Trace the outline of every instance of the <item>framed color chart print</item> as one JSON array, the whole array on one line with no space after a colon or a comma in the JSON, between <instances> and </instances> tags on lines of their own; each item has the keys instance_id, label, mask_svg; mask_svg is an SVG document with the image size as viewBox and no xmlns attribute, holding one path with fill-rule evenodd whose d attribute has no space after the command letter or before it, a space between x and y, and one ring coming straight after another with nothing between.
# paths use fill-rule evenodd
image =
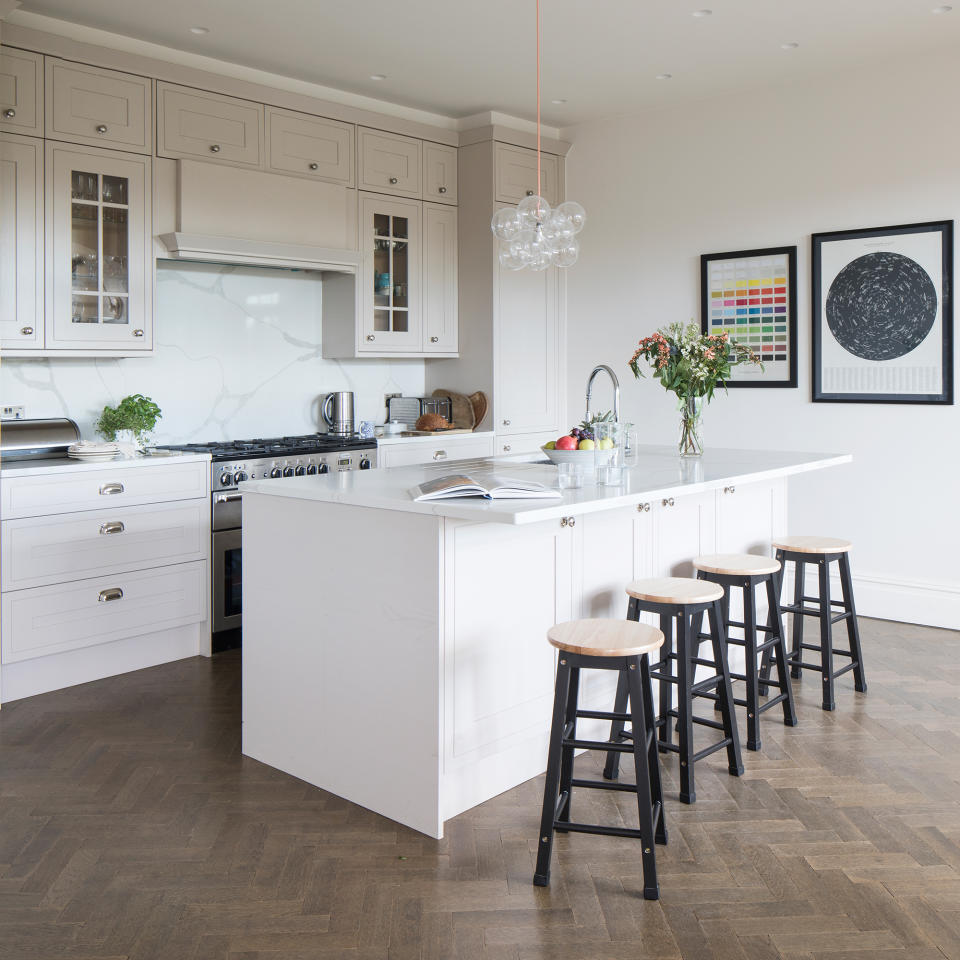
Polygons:
<instances>
[{"instance_id":1,"label":"framed color chart print","mask_svg":"<svg viewBox=\"0 0 960 960\"><path fill-rule=\"evenodd\" d=\"M764 369L745 364L733 368L728 387L797 387L797 316L796 271L797 247L784 247L701 255L701 330L709 334L728 332L731 337L760 355Z\"/></svg>"},{"instance_id":2,"label":"framed color chart print","mask_svg":"<svg viewBox=\"0 0 960 960\"><path fill-rule=\"evenodd\" d=\"M812 235L813 401L948 404L953 403L952 352L952 311L953 221L946 221Z\"/></svg>"}]
</instances>

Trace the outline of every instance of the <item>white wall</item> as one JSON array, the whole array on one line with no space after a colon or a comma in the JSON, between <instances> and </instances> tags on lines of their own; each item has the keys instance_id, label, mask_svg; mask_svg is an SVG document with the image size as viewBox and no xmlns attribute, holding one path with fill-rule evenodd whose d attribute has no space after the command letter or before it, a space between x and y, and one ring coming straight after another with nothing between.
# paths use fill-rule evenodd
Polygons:
<instances>
[{"instance_id":1,"label":"white wall","mask_svg":"<svg viewBox=\"0 0 960 960\"><path fill-rule=\"evenodd\" d=\"M385 392L424 393L424 362L415 360L377 361L334 361L321 358L321 283L316 276L305 272L244 267L159 263L157 281L156 352L153 357L126 359L12 359L7 355L0 366L0 403L25 403L28 418L68 416L77 421L85 438L94 439L93 425L104 405L138 392L151 397L164 411L153 438L162 443L301 434L318 430L317 398L336 390L355 390L356 418L383 421Z\"/></svg>"},{"instance_id":2,"label":"white wall","mask_svg":"<svg viewBox=\"0 0 960 960\"><path fill-rule=\"evenodd\" d=\"M810 233L960 217L960 126L955 122L960 59L931 59L826 80L818 88L760 89L733 99L704 100L671 110L593 122L563 132L574 144L567 161L567 196L584 204L589 216L579 261L568 275L569 409L575 414L582 408L585 379L595 362L610 362L622 377L624 416L641 424L649 442L675 442L678 422L672 397L653 380L634 381L626 364L639 338L672 321L699 318L699 254L793 244L799 246L799 389L733 390L718 396L704 417L706 445L853 452L854 465L794 480L791 485L790 529L848 537L856 544L852 557L861 612L890 618L960 627L960 569L954 552L960 527L960 409L956 406L811 404L810 317ZM601 408L606 401L602 384L595 395Z\"/></svg>"}]
</instances>

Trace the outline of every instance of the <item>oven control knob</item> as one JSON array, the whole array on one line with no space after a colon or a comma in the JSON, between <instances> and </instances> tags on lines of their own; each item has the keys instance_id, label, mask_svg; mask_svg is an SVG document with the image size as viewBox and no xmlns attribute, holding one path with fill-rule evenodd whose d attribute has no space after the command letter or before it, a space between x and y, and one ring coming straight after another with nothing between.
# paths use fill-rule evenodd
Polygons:
<instances>
[{"instance_id":1,"label":"oven control knob","mask_svg":"<svg viewBox=\"0 0 960 960\"><path fill-rule=\"evenodd\" d=\"M318 474L327 474L329 471L329 466L325 463L321 463L318 467Z\"/></svg>"},{"instance_id":2,"label":"oven control knob","mask_svg":"<svg viewBox=\"0 0 960 960\"><path fill-rule=\"evenodd\" d=\"M371 464L369 459L364 458L360 461L359 465L359 469L363 470L367 470L371 468Z\"/></svg>"},{"instance_id":3,"label":"oven control knob","mask_svg":"<svg viewBox=\"0 0 960 960\"><path fill-rule=\"evenodd\" d=\"M282 470L278 467L274 467L270 472L270 478L280 478L282 475Z\"/></svg>"},{"instance_id":4,"label":"oven control knob","mask_svg":"<svg viewBox=\"0 0 960 960\"><path fill-rule=\"evenodd\" d=\"M294 471L293 467L288 466L283 469L283 474L282 472L283 477L290 477L294 476Z\"/></svg>"},{"instance_id":5,"label":"oven control knob","mask_svg":"<svg viewBox=\"0 0 960 960\"><path fill-rule=\"evenodd\" d=\"M306 473L309 475L315 475L317 472L317 466L314 464L309 464L306 469Z\"/></svg>"},{"instance_id":6,"label":"oven control knob","mask_svg":"<svg viewBox=\"0 0 960 960\"><path fill-rule=\"evenodd\" d=\"M294 472L296 476L301 476L305 475L305 467L302 465L298 465Z\"/></svg>"},{"instance_id":7,"label":"oven control knob","mask_svg":"<svg viewBox=\"0 0 960 960\"><path fill-rule=\"evenodd\" d=\"M234 483L238 484L247 480L248 476L246 472L242 471L237 471L233 477Z\"/></svg>"},{"instance_id":8,"label":"oven control knob","mask_svg":"<svg viewBox=\"0 0 960 960\"><path fill-rule=\"evenodd\" d=\"M220 475L220 481L221 486L229 486L233 482L231 474L225 472Z\"/></svg>"}]
</instances>

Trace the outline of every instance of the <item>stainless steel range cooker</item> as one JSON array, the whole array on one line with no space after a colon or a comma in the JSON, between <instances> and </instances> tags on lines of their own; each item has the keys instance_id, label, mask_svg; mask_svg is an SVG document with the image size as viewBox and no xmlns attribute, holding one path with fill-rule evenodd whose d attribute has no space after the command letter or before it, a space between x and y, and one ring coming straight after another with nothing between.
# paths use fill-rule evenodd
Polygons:
<instances>
[{"instance_id":1,"label":"stainless steel range cooker","mask_svg":"<svg viewBox=\"0 0 960 960\"><path fill-rule=\"evenodd\" d=\"M214 652L238 645L241 622L242 577L241 538L242 514L242 494L237 486L245 480L268 478L279 479L300 476L317 476L345 471L371 469L377 465L377 441L321 434L301 436L222 442L162 446L157 449L210 453L212 459L211 468L211 603Z\"/></svg>"}]
</instances>

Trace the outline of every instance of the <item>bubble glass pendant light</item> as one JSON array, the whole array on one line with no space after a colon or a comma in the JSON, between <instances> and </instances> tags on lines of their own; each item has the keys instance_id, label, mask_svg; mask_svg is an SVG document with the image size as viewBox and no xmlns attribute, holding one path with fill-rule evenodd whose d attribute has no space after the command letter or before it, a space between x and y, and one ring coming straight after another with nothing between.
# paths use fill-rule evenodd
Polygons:
<instances>
[{"instance_id":1,"label":"bubble glass pendant light","mask_svg":"<svg viewBox=\"0 0 960 960\"><path fill-rule=\"evenodd\" d=\"M579 254L579 243L576 238L586 223L586 212L580 204L574 201L563 202L553 209L541 195L541 43L540 0L536 0L537 140L537 193L524 198L517 207L505 207L496 212L491 221L491 229L498 242L498 255L501 265L508 269L541 271L551 266L568 267L575 263Z\"/></svg>"}]
</instances>

